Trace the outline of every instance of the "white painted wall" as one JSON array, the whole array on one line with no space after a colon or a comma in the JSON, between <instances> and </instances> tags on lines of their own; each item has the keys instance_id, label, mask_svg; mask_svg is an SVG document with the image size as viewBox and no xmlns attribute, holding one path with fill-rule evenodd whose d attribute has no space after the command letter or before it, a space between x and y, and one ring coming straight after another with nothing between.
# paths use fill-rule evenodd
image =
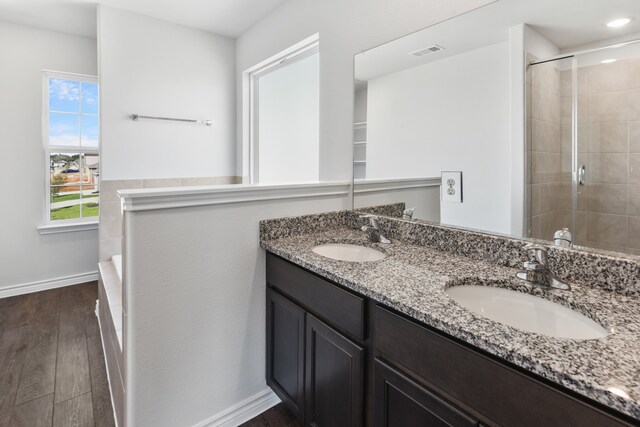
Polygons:
<instances>
[{"instance_id":1,"label":"white painted wall","mask_svg":"<svg viewBox=\"0 0 640 427\"><path fill-rule=\"evenodd\" d=\"M127 426L168 426L216 425L221 413L267 389L265 381L265 253L259 246L259 220L343 209L351 206L347 196L349 184L343 185L344 195L304 198L266 200L198 207L136 212L125 212L125 245L124 250L126 307L125 328L127 403Z\"/></svg>"},{"instance_id":2,"label":"white painted wall","mask_svg":"<svg viewBox=\"0 0 640 427\"><path fill-rule=\"evenodd\" d=\"M525 24L526 25L522 25L524 50L532 54L540 59L544 59L556 56L556 55L560 54L560 49L544 37L530 26Z\"/></svg>"},{"instance_id":3,"label":"white painted wall","mask_svg":"<svg viewBox=\"0 0 640 427\"><path fill-rule=\"evenodd\" d=\"M510 234L519 237L524 237L526 233L525 218L528 209L525 188L526 162L531 161L527 157L525 149L525 75L527 67L526 51L540 58L553 57L559 53L558 48L526 24L520 24L509 28L510 54L510 79L511 101L510 116L511 160L510 164L511 172L510 176L511 194L511 225Z\"/></svg>"},{"instance_id":4,"label":"white painted wall","mask_svg":"<svg viewBox=\"0 0 640 427\"><path fill-rule=\"evenodd\" d=\"M519 237L525 237L525 217L527 204L525 187L526 183L525 176L526 170L525 163L527 159L525 152L525 64L526 58L524 50L524 38L525 24L513 26L509 30L510 85L510 140L511 154L510 158L511 214L511 225L510 234Z\"/></svg>"},{"instance_id":5,"label":"white painted wall","mask_svg":"<svg viewBox=\"0 0 640 427\"><path fill-rule=\"evenodd\" d=\"M499 43L391 74L368 82L367 179L428 176L439 176L442 170L463 170L463 203L441 203L441 222L448 224L509 234L511 220L510 191L510 70L508 41Z\"/></svg>"},{"instance_id":6,"label":"white painted wall","mask_svg":"<svg viewBox=\"0 0 640 427\"><path fill-rule=\"evenodd\" d=\"M258 147L258 182L264 184L318 181L319 174L319 55L318 53L281 67L259 78Z\"/></svg>"},{"instance_id":7,"label":"white painted wall","mask_svg":"<svg viewBox=\"0 0 640 427\"><path fill-rule=\"evenodd\" d=\"M440 186L433 186L418 188L405 188L362 193L358 194L358 184L356 181L356 196L354 199L354 208L362 208L371 207L394 203L405 203L406 209L414 208L414 218L427 221L440 222Z\"/></svg>"},{"instance_id":8,"label":"white painted wall","mask_svg":"<svg viewBox=\"0 0 640 427\"><path fill-rule=\"evenodd\" d=\"M157 178L229 176L235 175L235 45L234 40L114 8L100 5L98 16L98 35L100 59L102 130L102 180ZM150 121L133 122L129 117L133 112L144 115L213 120L213 127L185 123Z\"/></svg>"},{"instance_id":9,"label":"white painted wall","mask_svg":"<svg viewBox=\"0 0 640 427\"><path fill-rule=\"evenodd\" d=\"M458 0L454 2L439 0L322 0L298 0L285 2L236 40L237 69L239 73L316 33L320 35L320 180L349 179L352 174L353 75L353 55L359 52L491 2L490 0ZM248 170L248 139L244 137L242 122L238 120L238 170ZM237 92L238 100L238 118L246 114L248 106L242 101L245 93L239 79Z\"/></svg>"},{"instance_id":10,"label":"white painted wall","mask_svg":"<svg viewBox=\"0 0 640 427\"><path fill-rule=\"evenodd\" d=\"M96 40L2 22L0 22L0 92L2 99L0 103L0 143L3 160L0 176L3 183L3 198L0 225L0 292L7 287L39 281L43 281L97 271L98 236L96 230L47 235L40 235L36 227L44 224L44 208L46 163L44 157L42 134L43 91L42 69L97 75Z\"/></svg>"}]
</instances>

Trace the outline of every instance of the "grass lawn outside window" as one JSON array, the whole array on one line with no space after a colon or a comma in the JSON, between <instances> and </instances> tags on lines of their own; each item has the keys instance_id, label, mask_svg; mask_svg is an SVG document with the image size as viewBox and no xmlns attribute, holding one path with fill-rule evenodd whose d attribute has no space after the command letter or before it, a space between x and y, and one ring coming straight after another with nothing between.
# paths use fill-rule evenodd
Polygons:
<instances>
[{"instance_id":1,"label":"grass lawn outside window","mask_svg":"<svg viewBox=\"0 0 640 427\"><path fill-rule=\"evenodd\" d=\"M67 219L80 218L80 205L73 205L75 206L70 206L51 210L51 219L54 220ZM82 209L82 213L83 217L97 217L99 212L99 203L84 203Z\"/></svg>"}]
</instances>

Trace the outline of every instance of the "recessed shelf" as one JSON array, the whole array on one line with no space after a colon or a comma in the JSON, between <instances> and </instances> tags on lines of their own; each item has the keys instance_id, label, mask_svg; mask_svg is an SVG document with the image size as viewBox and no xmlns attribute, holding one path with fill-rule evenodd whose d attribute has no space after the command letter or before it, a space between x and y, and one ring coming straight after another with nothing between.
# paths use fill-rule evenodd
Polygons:
<instances>
[{"instance_id":1,"label":"recessed shelf","mask_svg":"<svg viewBox=\"0 0 640 427\"><path fill-rule=\"evenodd\" d=\"M359 128L363 128L367 126L367 122L366 121L364 122L358 122L354 123L353 127L357 129Z\"/></svg>"},{"instance_id":2,"label":"recessed shelf","mask_svg":"<svg viewBox=\"0 0 640 427\"><path fill-rule=\"evenodd\" d=\"M364 160L358 160L354 161L354 164L362 164L362 165L366 164L366 161Z\"/></svg>"},{"instance_id":3,"label":"recessed shelf","mask_svg":"<svg viewBox=\"0 0 640 427\"><path fill-rule=\"evenodd\" d=\"M365 141L358 141L353 143L355 144L353 145L366 145L367 142Z\"/></svg>"}]
</instances>

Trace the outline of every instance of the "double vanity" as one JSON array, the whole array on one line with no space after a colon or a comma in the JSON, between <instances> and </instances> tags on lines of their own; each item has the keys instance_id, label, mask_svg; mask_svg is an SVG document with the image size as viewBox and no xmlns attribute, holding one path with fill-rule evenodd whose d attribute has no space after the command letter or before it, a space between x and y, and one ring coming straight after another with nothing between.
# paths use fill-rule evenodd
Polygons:
<instances>
[{"instance_id":1,"label":"double vanity","mask_svg":"<svg viewBox=\"0 0 640 427\"><path fill-rule=\"evenodd\" d=\"M640 421L640 302L638 295L638 263L613 256L554 247L549 249L549 264L555 276L572 287L568 291L533 285L516 277L527 257L523 240L380 216L380 231L391 243L372 243L372 235L361 230L369 221L352 210L261 222L261 245L267 252L267 383L305 425L316 426L512 425L527 426L558 425L603 426L639 425Z\"/></svg>"}]
</instances>

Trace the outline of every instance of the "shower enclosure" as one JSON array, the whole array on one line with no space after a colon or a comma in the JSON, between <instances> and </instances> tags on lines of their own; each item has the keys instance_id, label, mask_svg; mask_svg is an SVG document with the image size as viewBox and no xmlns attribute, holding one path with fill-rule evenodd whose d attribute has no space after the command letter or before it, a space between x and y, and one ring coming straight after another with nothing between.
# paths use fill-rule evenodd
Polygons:
<instances>
[{"instance_id":1,"label":"shower enclosure","mask_svg":"<svg viewBox=\"0 0 640 427\"><path fill-rule=\"evenodd\" d=\"M573 244L594 248L640 255L640 43L636 41L544 59L528 54L526 78L526 183L525 230L529 237L551 241L555 231L566 227L573 234Z\"/></svg>"}]
</instances>

